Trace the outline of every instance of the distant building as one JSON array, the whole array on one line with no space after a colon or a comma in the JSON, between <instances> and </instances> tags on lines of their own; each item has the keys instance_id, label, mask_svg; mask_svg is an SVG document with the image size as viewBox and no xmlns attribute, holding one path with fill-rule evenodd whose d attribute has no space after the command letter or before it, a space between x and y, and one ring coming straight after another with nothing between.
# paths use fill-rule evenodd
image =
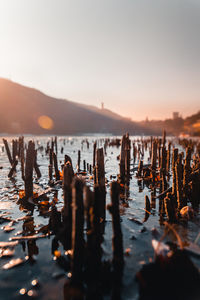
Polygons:
<instances>
[{"instance_id":1,"label":"distant building","mask_svg":"<svg viewBox=\"0 0 200 300\"><path fill-rule=\"evenodd\" d=\"M104 110L104 102L101 102L101 109Z\"/></svg>"},{"instance_id":2,"label":"distant building","mask_svg":"<svg viewBox=\"0 0 200 300\"><path fill-rule=\"evenodd\" d=\"M178 119L180 117L179 112L173 112L173 119Z\"/></svg>"}]
</instances>

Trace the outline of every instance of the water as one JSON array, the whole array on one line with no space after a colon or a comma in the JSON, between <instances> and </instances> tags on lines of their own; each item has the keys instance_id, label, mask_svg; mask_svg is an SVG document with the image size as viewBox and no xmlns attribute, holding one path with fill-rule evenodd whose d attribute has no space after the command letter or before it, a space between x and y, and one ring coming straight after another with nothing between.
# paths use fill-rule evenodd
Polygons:
<instances>
[{"instance_id":1,"label":"water","mask_svg":"<svg viewBox=\"0 0 200 300\"><path fill-rule=\"evenodd\" d=\"M24 258L33 254L33 259L25 261L17 267L7 270L3 270L2 266L6 264L11 258L0 258L0 283L1 299L31 298L35 295L29 292L29 296L20 296L19 290L23 288L28 292L33 289L31 283L35 278L39 281L40 286L34 290L37 295L37 299L67 299L64 294L67 277L68 272L64 270L59 266L58 262L54 260L51 251L53 236L47 238L20 243L15 248L15 252L13 258ZM139 187L137 178L135 173L131 172L131 178L128 192L123 205L120 206L121 216L121 224L123 235L124 250L128 249L125 258L125 267L123 279L122 299L133 300L138 298L138 288L135 280L135 276L143 264L147 263L154 258L154 252L151 245L152 235L152 230L157 233L158 238L162 237L164 230L164 226L159 223L159 203L156 199L156 207L152 211L147 221L143 223L145 214L144 207L145 194L150 197L151 190L146 185ZM17 167L17 173L14 179L8 179L8 175L10 166L6 153L2 151L3 142L1 138L0 143L0 183L0 214L4 214L14 220L19 220L13 223L14 230L10 232L5 232L2 228L10 222L1 223L0 237L0 241L7 241L12 237L19 235L22 231L31 234L48 224L49 220L49 208L41 210L36 205L32 217L27 220L20 220L23 216L30 215L29 211L25 211L17 203L19 191L24 188L24 183L21 178L20 163ZM98 136L82 136L80 137L58 137L58 160L60 169L64 159L64 155L67 154L71 157L74 169L76 168L78 150L81 150L81 168L83 168L83 160L91 164L93 159L93 143L97 138L99 147L103 146L102 137ZM110 203L110 194L109 185L111 181L111 174L114 178L119 172L119 161L116 159L120 152L120 148L114 147L108 147L105 159L105 167L107 183L106 188L107 188L106 203ZM194 220L189 222L188 226L176 225L176 229L184 241L194 241L199 231L199 214ZM104 251L103 255L103 259L108 260L112 260L112 227L111 216L107 210L104 240L102 246ZM43 177L37 182L36 178L33 180L43 189L48 188L48 170L49 158L45 155L45 151L38 151L38 155L37 160ZM62 186L57 186L56 190L48 195L50 203L56 195L58 201L56 205L59 210L63 207ZM51 141L51 137L31 137L25 136L25 142L31 139L36 140L36 148L43 146L45 149L47 141ZM168 234L165 238L165 242L171 240L176 242L176 238L172 234ZM89 176L84 177L86 184L92 187L93 183ZM144 157L144 165L149 163L147 150ZM90 146L88 150L86 143L81 143L84 139L88 139ZM64 256L64 249L60 243L59 250ZM104 294L104 299L110 299L110 293ZM197 266L200 266L197 257L194 261ZM65 147L62 155L61 153L61 147ZM13 137L7 137L9 143ZM136 218L141 224L134 222ZM139 137L129 137L133 140ZM138 164L137 160L134 167Z\"/></svg>"}]
</instances>

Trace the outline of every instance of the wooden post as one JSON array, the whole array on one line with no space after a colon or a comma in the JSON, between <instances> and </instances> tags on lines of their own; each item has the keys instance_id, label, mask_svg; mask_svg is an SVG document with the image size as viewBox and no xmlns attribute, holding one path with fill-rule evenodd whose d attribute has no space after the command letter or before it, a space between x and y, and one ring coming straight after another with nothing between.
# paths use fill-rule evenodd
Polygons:
<instances>
[{"instance_id":1,"label":"wooden post","mask_svg":"<svg viewBox=\"0 0 200 300\"><path fill-rule=\"evenodd\" d=\"M97 143L95 142L93 146L93 169L95 167L96 163L96 153Z\"/></svg>"},{"instance_id":2,"label":"wooden post","mask_svg":"<svg viewBox=\"0 0 200 300\"><path fill-rule=\"evenodd\" d=\"M145 216L143 222L146 222L148 219L150 214L151 208L151 206L149 198L146 194L145 196Z\"/></svg>"},{"instance_id":3,"label":"wooden post","mask_svg":"<svg viewBox=\"0 0 200 300\"><path fill-rule=\"evenodd\" d=\"M128 185L129 184L130 176L130 155L131 145L128 133L126 136L125 152L125 181Z\"/></svg>"},{"instance_id":4,"label":"wooden post","mask_svg":"<svg viewBox=\"0 0 200 300\"><path fill-rule=\"evenodd\" d=\"M156 188L155 186L151 192L151 208L155 209L156 207Z\"/></svg>"},{"instance_id":5,"label":"wooden post","mask_svg":"<svg viewBox=\"0 0 200 300\"><path fill-rule=\"evenodd\" d=\"M151 169L155 171L156 169L157 155L157 142L154 140L152 144L152 149L151 164Z\"/></svg>"},{"instance_id":6,"label":"wooden post","mask_svg":"<svg viewBox=\"0 0 200 300\"><path fill-rule=\"evenodd\" d=\"M94 187L94 192L92 192L87 185L84 189L85 198L84 202L87 221L87 233L86 256L86 270L87 274L92 280L95 278L99 278L100 272L101 263L102 249L101 250L102 235L100 219L99 202L100 198L99 197L99 187L97 186Z\"/></svg>"},{"instance_id":7,"label":"wooden post","mask_svg":"<svg viewBox=\"0 0 200 300\"><path fill-rule=\"evenodd\" d=\"M144 161L140 160L138 166L137 176L140 177L142 176L143 166L143 162Z\"/></svg>"},{"instance_id":8,"label":"wooden post","mask_svg":"<svg viewBox=\"0 0 200 300\"><path fill-rule=\"evenodd\" d=\"M21 174L22 180L26 181L25 180L25 175L24 162L25 164L24 160L25 162L24 155L24 138L22 138L21 143L20 150L20 154L21 168Z\"/></svg>"},{"instance_id":9,"label":"wooden post","mask_svg":"<svg viewBox=\"0 0 200 300\"><path fill-rule=\"evenodd\" d=\"M25 171L25 196L28 200L29 197L33 197L33 169L35 157L35 145L33 141L29 141L28 146L28 148L26 152L26 156Z\"/></svg>"},{"instance_id":10,"label":"wooden post","mask_svg":"<svg viewBox=\"0 0 200 300\"><path fill-rule=\"evenodd\" d=\"M171 144L169 141L168 145L167 156L167 160L166 171L169 176L170 174L170 165L171 151Z\"/></svg>"},{"instance_id":11,"label":"wooden post","mask_svg":"<svg viewBox=\"0 0 200 300\"><path fill-rule=\"evenodd\" d=\"M74 173L71 164L68 162L69 163L65 164L63 172L63 186L64 198L63 217L65 227L66 231L66 246L65 244L66 249L71 249L71 244L72 224L72 182L74 175Z\"/></svg>"},{"instance_id":12,"label":"wooden post","mask_svg":"<svg viewBox=\"0 0 200 300\"><path fill-rule=\"evenodd\" d=\"M110 212L112 216L113 236L112 240L113 250L113 263L114 267L118 269L122 269L124 264L123 249L123 241L121 227L120 221L119 206L119 186L118 182L113 181L111 184L111 206L108 207Z\"/></svg>"},{"instance_id":13,"label":"wooden post","mask_svg":"<svg viewBox=\"0 0 200 300\"><path fill-rule=\"evenodd\" d=\"M16 167L18 163L18 159L17 161L16 159L12 165L12 167L8 175L9 178L11 178L16 171Z\"/></svg>"},{"instance_id":14,"label":"wooden post","mask_svg":"<svg viewBox=\"0 0 200 300\"><path fill-rule=\"evenodd\" d=\"M83 171L86 172L86 162L87 161L83 160Z\"/></svg>"},{"instance_id":15,"label":"wooden post","mask_svg":"<svg viewBox=\"0 0 200 300\"><path fill-rule=\"evenodd\" d=\"M163 130L162 144L162 145L165 149L166 139L166 132L167 131Z\"/></svg>"},{"instance_id":16,"label":"wooden post","mask_svg":"<svg viewBox=\"0 0 200 300\"><path fill-rule=\"evenodd\" d=\"M55 173L56 181L59 180L60 180L60 173L58 168L57 157L55 153L53 151L53 158Z\"/></svg>"},{"instance_id":17,"label":"wooden post","mask_svg":"<svg viewBox=\"0 0 200 300\"><path fill-rule=\"evenodd\" d=\"M172 191L173 196L174 194L175 199L177 199L176 196L177 198L176 187L176 176L175 167L178 157L178 149L176 148L173 149L172 162L172 172L173 176Z\"/></svg>"},{"instance_id":18,"label":"wooden post","mask_svg":"<svg viewBox=\"0 0 200 300\"><path fill-rule=\"evenodd\" d=\"M13 162L15 162L18 155L18 144L17 140L12 140L12 158Z\"/></svg>"},{"instance_id":19,"label":"wooden post","mask_svg":"<svg viewBox=\"0 0 200 300\"><path fill-rule=\"evenodd\" d=\"M166 174L166 169L167 155L166 148L163 146L161 150L161 158L160 173L160 177L163 173L164 177Z\"/></svg>"},{"instance_id":20,"label":"wooden post","mask_svg":"<svg viewBox=\"0 0 200 300\"><path fill-rule=\"evenodd\" d=\"M7 140L3 138L3 142L5 146L6 151L9 161L12 167L13 161L13 159L12 159L10 151Z\"/></svg>"},{"instance_id":21,"label":"wooden post","mask_svg":"<svg viewBox=\"0 0 200 300\"><path fill-rule=\"evenodd\" d=\"M188 191L189 191L188 187L189 179L191 171L190 163L191 159L191 148L188 147L186 150L186 156L184 165L183 180L183 187L184 197L187 198L188 196Z\"/></svg>"},{"instance_id":22,"label":"wooden post","mask_svg":"<svg viewBox=\"0 0 200 300\"><path fill-rule=\"evenodd\" d=\"M57 137L56 135L54 141L55 146L55 150L56 156L58 154L58 150L57 141Z\"/></svg>"},{"instance_id":23,"label":"wooden post","mask_svg":"<svg viewBox=\"0 0 200 300\"><path fill-rule=\"evenodd\" d=\"M83 233L84 225L84 217L83 196L83 183L80 179L76 178L74 178L72 186L72 259L71 263L72 273L72 280L75 281L79 281L81 277L82 273L84 254L84 237Z\"/></svg>"},{"instance_id":24,"label":"wooden post","mask_svg":"<svg viewBox=\"0 0 200 300\"><path fill-rule=\"evenodd\" d=\"M112 216L113 237L112 238L113 258L112 263L113 261L113 284L111 298L113 300L120 300L121 298L121 286L123 271L124 264L123 245L123 239L122 235L120 218L119 207L119 183L117 182L112 182L111 185L111 204L108 208Z\"/></svg>"},{"instance_id":25,"label":"wooden post","mask_svg":"<svg viewBox=\"0 0 200 300\"><path fill-rule=\"evenodd\" d=\"M179 154L178 159L175 166L176 180L176 191L177 197L178 207L179 211L184 205L185 204L183 200L183 191L182 174L182 156L183 155Z\"/></svg>"},{"instance_id":26,"label":"wooden post","mask_svg":"<svg viewBox=\"0 0 200 300\"><path fill-rule=\"evenodd\" d=\"M171 194L169 193L166 194L168 195L164 198L165 212L167 216L168 222L173 223L176 221L175 206L173 202L173 198Z\"/></svg>"},{"instance_id":27,"label":"wooden post","mask_svg":"<svg viewBox=\"0 0 200 300\"><path fill-rule=\"evenodd\" d=\"M101 148L96 150L96 182L100 189L101 197L101 216L105 221L105 210L106 198L105 181L105 174L104 161L104 157L103 148Z\"/></svg>"},{"instance_id":28,"label":"wooden post","mask_svg":"<svg viewBox=\"0 0 200 300\"><path fill-rule=\"evenodd\" d=\"M37 178L41 178L41 173L39 167L37 163L37 150L35 150L35 154L34 167L37 177Z\"/></svg>"},{"instance_id":29,"label":"wooden post","mask_svg":"<svg viewBox=\"0 0 200 300\"><path fill-rule=\"evenodd\" d=\"M126 137L124 134L121 141L121 145L120 160L120 183L124 184L125 182L125 151Z\"/></svg>"},{"instance_id":30,"label":"wooden post","mask_svg":"<svg viewBox=\"0 0 200 300\"><path fill-rule=\"evenodd\" d=\"M133 143L133 163L135 164L136 159L137 155L137 146L136 148L135 143Z\"/></svg>"},{"instance_id":31,"label":"wooden post","mask_svg":"<svg viewBox=\"0 0 200 300\"><path fill-rule=\"evenodd\" d=\"M78 173L80 170L80 166L81 156L81 152L82 151L78 150L78 156L77 167Z\"/></svg>"}]
</instances>

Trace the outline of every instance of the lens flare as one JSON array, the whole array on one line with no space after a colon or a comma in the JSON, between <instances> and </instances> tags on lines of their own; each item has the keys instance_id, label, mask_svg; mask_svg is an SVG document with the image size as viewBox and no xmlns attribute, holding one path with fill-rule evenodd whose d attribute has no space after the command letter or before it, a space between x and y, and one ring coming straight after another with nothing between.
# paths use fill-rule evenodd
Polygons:
<instances>
[{"instance_id":1,"label":"lens flare","mask_svg":"<svg viewBox=\"0 0 200 300\"><path fill-rule=\"evenodd\" d=\"M44 129L49 130L53 128L54 124L53 120L49 117L45 115L43 115L38 118L38 123L40 127Z\"/></svg>"}]
</instances>

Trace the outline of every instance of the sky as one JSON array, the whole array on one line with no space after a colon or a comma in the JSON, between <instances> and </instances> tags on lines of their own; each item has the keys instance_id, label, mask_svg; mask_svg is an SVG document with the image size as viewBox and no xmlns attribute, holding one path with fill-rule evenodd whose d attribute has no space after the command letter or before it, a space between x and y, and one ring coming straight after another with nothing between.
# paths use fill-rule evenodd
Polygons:
<instances>
[{"instance_id":1,"label":"sky","mask_svg":"<svg viewBox=\"0 0 200 300\"><path fill-rule=\"evenodd\" d=\"M171 117L173 111L178 111L185 117L200 110L200 0L0 0L0 76L30 87L36 88L51 96L98 106L103 102L105 107L134 120L153 119L161 119Z\"/></svg>"}]
</instances>

